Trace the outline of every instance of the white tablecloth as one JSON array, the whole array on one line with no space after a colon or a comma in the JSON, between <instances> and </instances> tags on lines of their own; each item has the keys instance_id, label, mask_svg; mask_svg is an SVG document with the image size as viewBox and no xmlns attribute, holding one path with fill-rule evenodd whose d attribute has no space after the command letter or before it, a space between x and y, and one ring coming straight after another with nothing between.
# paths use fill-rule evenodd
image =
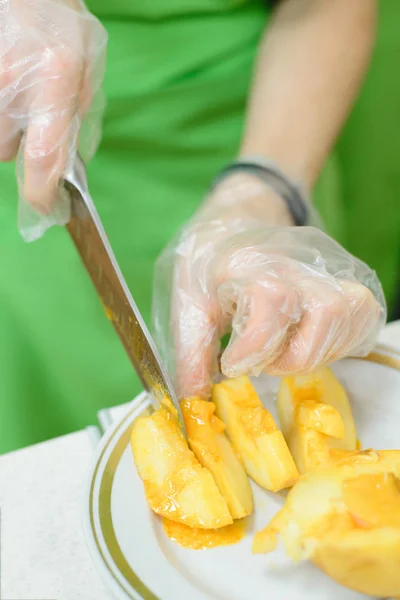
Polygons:
<instances>
[{"instance_id":1,"label":"white tablecloth","mask_svg":"<svg viewBox=\"0 0 400 600\"><path fill-rule=\"evenodd\" d=\"M101 412L99 416L99 428L95 427L0 457L1 558L1 578L0 599L9 600L112 600L92 565L84 542L81 525L81 517L83 496L94 447L101 436L100 432L127 410L126 405ZM380 342L400 348L400 321L386 327Z\"/></svg>"}]
</instances>

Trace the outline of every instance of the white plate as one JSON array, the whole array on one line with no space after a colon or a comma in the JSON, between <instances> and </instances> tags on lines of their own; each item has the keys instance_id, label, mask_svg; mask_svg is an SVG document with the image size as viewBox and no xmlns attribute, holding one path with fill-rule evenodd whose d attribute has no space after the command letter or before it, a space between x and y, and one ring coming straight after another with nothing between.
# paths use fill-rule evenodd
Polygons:
<instances>
[{"instance_id":1,"label":"white plate","mask_svg":"<svg viewBox=\"0 0 400 600\"><path fill-rule=\"evenodd\" d=\"M118 600L264 600L268 598L273 600L359 600L365 597L336 584L310 564L292 564L280 549L268 556L251 556L251 545L253 534L266 525L282 504L282 498L253 486L255 502L255 514L245 538L239 544L202 551L184 549L169 540L163 532L158 519L148 508L129 445L130 433L134 419L149 409L149 403L143 393L133 403L129 414L107 434L98 449L85 502L84 522L86 538L96 565L109 588ZM400 449L400 353L380 347L367 359L346 359L336 364L333 369L349 393L362 446L383 449ZM278 380L268 377L256 380L256 386L265 405L273 412Z\"/></svg>"}]
</instances>

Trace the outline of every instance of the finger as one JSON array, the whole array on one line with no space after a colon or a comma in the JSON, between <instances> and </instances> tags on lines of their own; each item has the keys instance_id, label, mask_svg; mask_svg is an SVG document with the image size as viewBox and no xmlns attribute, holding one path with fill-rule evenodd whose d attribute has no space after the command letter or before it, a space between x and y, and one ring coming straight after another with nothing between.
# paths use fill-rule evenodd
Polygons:
<instances>
[{"instance_id":1,"label":"finger","mask_svg":"<svg viewBox=\"0 0 400 600\"><path fill-rule=\"evenodd\" d=\"M21 69L18 69L18 74L15 73L16 69L10 53L0 53L0 162L6 162L14 159L17 153L21 137L20 119L18 119L21 100L17 98L18 90L18 86L17 82Z\"/></svg>"},{"instance_id":2,"label":"finger","mask_svg":"<svg viewBox=\"0 0 400 600\"><path fill-rule=\"evenodd\" d=\"M213 318L205 299L197 299L181 288L175 291L175 317L173 325L175 333L175 350L179 397L188 397L193 396L208 397L217 369L217 358L219 350L219 330L217 322Z\"/></svg>"},{"instance_id":3,"label":"finger","mask_svg":"<svg viewBox=\"0 0 400 600\"><path fill-rule=\"evenodd\" d=\"M384 313L383 307L381 307L370 290L359 282L342 281L341 286L350 311L350 323L348 337L344 340L343 347L332 358L333 361L346 355L359 356L367 354L373 347L376 341Z\"/></svg>"},{"instance_id":4,"label":"finger","mask_svg":"<svg viewBox=\"0 0 400 600\"><path fill-rule=\"evenodd\" d=\"M228 310L231 303L233 315L231 340L222 357L221 363L223 372L226 376L235 377L242 375L258 375L277 359L284 347L289 329L300 320L301 308L298 295L292 287L278 278L271 277L250 285L244 285L237 281L229 282L221 286L219 291L220 303L225 314Z\"/></svg>"},{"instance_id":5,"label":"finger","mask_svg":"<svg viewBox=\"0 0 400 600\"><path fill-rule=\"evenodd\" d=\"M79 104L79 113L82 118L87 114L93 101L92 73L87 68L84 75L82 82L82 86L80 91Z\"/></svg>"},{"instance_id":6,"label":"finger","mask_svg":"<svg viewBox=\"0 0 400 600\"><path fill-rule=\"evenodd\" d=\"M32 113L27 132L24 153L24 192L26 200L39 212L47 214L56 202L59 182L65 170L69 154L75 145L79 127L78 105L79 93L82 75L82 64L71 54L57 52L44 66L45 76L40 91L36 91L36 95L31 104Z\"/></svg>"},{"instance_id":7,"label":"finger","mask_svg":"<svg viewBox=\"0 0 400 600\"><path fill-rule=\"evenodd\" d=\"M0 115L0 162L6 162L14 159L17 153L21 138L21 133L18 129L18 123L13 119L5 115Z\"/></svg>"},{"instance_id":8,"label":"finger","mask_svg":"<svg viewBox=\"0 0 400 600\"><path fill-rule=\"evenodd\" d=\"M270 373L281 375L311 371L318 366L325 364L342 349L349 335L350 327L350 308L341 287L333 281L319 283L311 279L300 282L297 288L300 295L303 308L303 316L295 331L289 341L286 350L270 369Z\"/></svg>"},{"instance_id":9,"label":"finger","mask_svg":"<svg viewBox=\"0 0 400 600\"><path fill-rule=\"evenodd\" d=\"M187 239L183 239L178 247L169 257L167 252L156 264L157 275L169 263L173 263L171 320L178 390L180 397L198 396L205 397L209 395L214 377L219 369L217 359L220 346L219 342L222 329L219 307L214 295L206 286L207 279L201 275L203 267L203 252L198 253L189 234Z\"/></svg>"}]
</instances>

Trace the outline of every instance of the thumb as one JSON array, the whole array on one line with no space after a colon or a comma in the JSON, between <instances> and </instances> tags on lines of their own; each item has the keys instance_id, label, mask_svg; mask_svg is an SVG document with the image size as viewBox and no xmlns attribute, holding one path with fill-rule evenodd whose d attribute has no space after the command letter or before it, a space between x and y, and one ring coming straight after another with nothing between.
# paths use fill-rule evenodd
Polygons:
<instances>
[{"instance_id":1,"label":"thumb","mask_svg":"<svg viewBox=\"0 0 400 600\"><path fill-rule=\"evenodd\" d=\"M188 397L192 396L209 397L213 380L218 371L218 355L220 347L220 333L217 319L209 298L205 296L200 297L193 294L182 286L174 291L173 324L175 343L175 354L179 397Z\"/></svg>"}]
</instances>

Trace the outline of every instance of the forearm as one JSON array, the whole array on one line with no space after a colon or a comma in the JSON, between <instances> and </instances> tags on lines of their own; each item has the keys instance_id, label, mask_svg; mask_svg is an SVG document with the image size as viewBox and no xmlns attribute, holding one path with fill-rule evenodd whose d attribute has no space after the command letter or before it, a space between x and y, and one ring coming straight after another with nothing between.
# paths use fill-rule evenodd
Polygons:
<instances>
[{"instance_id":1,"label":"forearm","mask_svg":"<svg viewBox=\"0 0 400 600\"><path fill-rule=\"evenodd\" d=\"M240 155L265 157L274 161L292 177L303 182L306 187L312 187L356 97L369 62L375 36L377 5L377 0L281 0L268 27L261 45L248 110L244 135Z\"/></svg>"}]
</instances>

